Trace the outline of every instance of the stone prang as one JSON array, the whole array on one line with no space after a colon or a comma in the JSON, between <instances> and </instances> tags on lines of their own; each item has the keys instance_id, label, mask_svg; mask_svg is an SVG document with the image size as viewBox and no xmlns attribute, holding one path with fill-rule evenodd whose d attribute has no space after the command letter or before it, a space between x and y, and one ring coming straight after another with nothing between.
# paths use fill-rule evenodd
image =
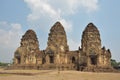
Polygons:
<instances>
[{"instance_id":1,"label":"stone prang","mask_svg":"<svg viewBox=\"0 0 120 80\"><path fill-rule=\"evenodd\" d=\"M54 52L58 51L57 54L59 51L62 52L60 51L64 52L69 51L69 48L67 44L67 40L66 33L61 23L60 22L56 22L52 27L50 30L49 36L48 39L48 45L47 50L52 50Z\"/></svg>"},{"instance_id":2,"label":"stone prang","mask_svg":"<svg viewBox=\"0 0 120 80\"><path fill-rule=\"evenodd\" d=\"M20 47L17 47L19 48L15 51L14 58L14 64L22 64L20 65L29 64L36 64L36 55L39 51L39 44L36 34L33 30L28 30L22 37Z\"/></svg>"},{"instance_id":3,"label":"stone prang","mask_svg":"<svg viewBox=\"0 0 120 80\"><path fill-rule=\"evenodd\" d=\"M111 57L111 53L108 48L108 50L105 49L105 47L101 48L101 40L99 31L96 26L92 23L89 23L83 32L81 43L82 43L81 48L82 51L85 56L86 54L86 66L85 70L89 71L91 70L99 70L99 68L102 68L104 71L104 68L110 68L111 66L111 61L110 63ZM96 66L96 69L95 68Z\"/></svg>"},{"instance_id":4,"label":"stone prang","mask_svg":"<svg viewBox=\"0 0 120 80\"><path fill-rule=\"evenodd\" d=\"M45 62L50 63L57 63L55 64L59 63L58 64L64 63L68 63L66 61L67 59L66 52L70 51L69 50L69 48L67 44L67 40L66 33L61 23L60 22L56 22L52 27L50 30L49 36L48 39L48 44L47 42L48 45L46 49L46 51L47 57L46 55L47 61Z\"/></svg>"}]
</instances>

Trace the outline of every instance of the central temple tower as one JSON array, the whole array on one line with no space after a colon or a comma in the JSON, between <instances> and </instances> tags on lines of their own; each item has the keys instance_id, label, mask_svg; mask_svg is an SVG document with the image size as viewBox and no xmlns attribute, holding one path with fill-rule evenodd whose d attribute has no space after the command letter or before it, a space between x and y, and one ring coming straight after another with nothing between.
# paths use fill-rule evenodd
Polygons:
<instances>
[{"instance_id":1,"label":"central temple tower","mask_svg":"<svg viewBox=\"0 0 120 80\"><path fill-rule=\"evenodd\" d=\"M67 59L66 52L70 51L69 50L69 48L67 44L67 40L66 33L61 23L60 22L56 22L52 27L50 30L50 31L47 44L46 52L47 56L46 55L47 61L47 63L67 63Z\"/></svg>"}]
</instances>

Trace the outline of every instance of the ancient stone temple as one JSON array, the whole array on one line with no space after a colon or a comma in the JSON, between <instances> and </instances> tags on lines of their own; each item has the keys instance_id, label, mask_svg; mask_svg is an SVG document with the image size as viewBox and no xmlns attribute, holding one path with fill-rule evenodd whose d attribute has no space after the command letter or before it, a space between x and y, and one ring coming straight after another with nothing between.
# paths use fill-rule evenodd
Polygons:
<instances>
[{"instance_id":1,"label":"ancient stone temple","mask_svg":"<svg viewBox=\"0 0 120 80\"><path fill-rule=\"evenodd\" d=\"M51 27L48 39L47 46L45 50L40 50L39 47L39 43L36 34L33 30L29 30L23 35L21 40L20 47L18 47L14 54L14 63L12 66L13 69L53 69L68 70L72 70L91 71L112 71L111 63L110 61L111 57L111 53L109 49L107 51L105 47L101 47L101 40L99 31L96 26L92 23L89 23L83 32L81 42L81 46L77 49L79 50L70 51L67 42L67 38L66 33L63 26L60 22L57 22Z\"/></svg>"}]
</instances>

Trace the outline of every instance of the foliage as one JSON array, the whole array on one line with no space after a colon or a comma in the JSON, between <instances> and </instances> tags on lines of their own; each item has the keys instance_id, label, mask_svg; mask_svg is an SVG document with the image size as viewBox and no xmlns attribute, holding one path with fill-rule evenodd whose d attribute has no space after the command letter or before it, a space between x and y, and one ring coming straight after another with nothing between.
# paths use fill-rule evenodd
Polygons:
<instances>
[{"instance_id":1,"label":"foliage","mask_svg":"<svg viewBox=\"0 0 120 80\"><path fill-rule=\"evenodd\" d=\"M120 62L115 61L117 60L111 59L111 65L114 67L119 67L120 66Z\"/></svg>"},{"instance_id":2,"label":"foliage","mask_svg":"<svg viewBox=\"0 0 120 80\"><path fill-rule=\"evenodd\" d=\"M0 66L8 66L9 63L6 63L0 62Z\"/></svg>"}]
</instances>

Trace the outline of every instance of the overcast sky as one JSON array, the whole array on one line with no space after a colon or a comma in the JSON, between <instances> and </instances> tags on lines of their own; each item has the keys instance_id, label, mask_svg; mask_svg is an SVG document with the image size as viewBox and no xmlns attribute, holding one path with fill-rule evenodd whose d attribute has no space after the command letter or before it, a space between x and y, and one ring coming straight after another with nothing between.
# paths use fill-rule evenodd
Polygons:
<instances>
[{"instance_id":1,"label":"overcast sky","mask_svg":"<svg viewBox=\"0 0 120 80\"><path fill-rule=\"evenodd\" d=\"M40 47L40 51L46 48L47 44L48 34L51 27L56 21L60 21L63 25L66 31L67 35L68 43L70 50L74 50L78 49L78 46L81 46L81 38L83 30L84 30L88 23L92 22L95 26L96 25L99 30L101 35L102 45L106 47L106 49L110 49L112 53L112 58L118 60L116 61L120 61L120 0L0 0L0 62L12 62L12 59L14 55L15 50L20 46L20 40L25 31L29 29L33 29L36 33L39 40Z\"/></svg>"}]
</instances>

